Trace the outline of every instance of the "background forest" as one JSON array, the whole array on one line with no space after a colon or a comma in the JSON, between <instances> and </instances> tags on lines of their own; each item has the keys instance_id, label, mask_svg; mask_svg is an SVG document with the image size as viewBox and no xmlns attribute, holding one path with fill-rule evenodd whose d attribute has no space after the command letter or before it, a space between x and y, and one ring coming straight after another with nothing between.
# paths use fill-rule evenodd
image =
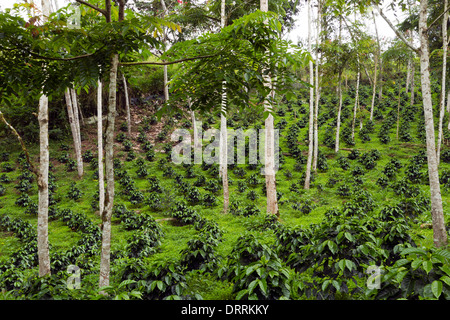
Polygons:
<instances>
[{"instance_id":1,"label":"background forest","mask_svg":"<svg viewBox=\"0 0 450 320\"><path fill-rule=\"evenodd\" d=\"M447 240L450 228L450 94L448 90L448 2L430 0L410 1L276 0L247 1L235 0L188 1L76 0L70 3L45 0L20 2L0 12L0 299L120 299L257 300L298 299L319 300L450 299L450 253ZM257 164L236 164L240 145L249 155L251 139L238 140L226 134L228 129L278 129L279 147L274 148L274 136L267 134ZM204 149L213 142L216 163L195 162L193 153L184 164L173 164L171 151L183 140L172 133L178 129L190 130L192 146ZM306 12L308 23L307 37L295 43L287 39L300 12ZM397 35L393 40L379 36L376 21L381 16ZM403 16L401 24L390 21L392 13ZM366 24L373 24L376 34L368 32Z\"/></svg>"}]
</instances>

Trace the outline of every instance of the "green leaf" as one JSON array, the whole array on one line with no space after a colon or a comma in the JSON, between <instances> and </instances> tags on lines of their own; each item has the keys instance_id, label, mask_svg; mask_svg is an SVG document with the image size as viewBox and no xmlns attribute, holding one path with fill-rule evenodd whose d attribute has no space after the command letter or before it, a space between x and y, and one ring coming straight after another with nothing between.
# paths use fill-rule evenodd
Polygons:
<instances>
[{"instance_id":1,"label":"green leaf","mask_svg":"<svg viewBox=\"0 0 450 320\"><path fill-rule=\"evenodd\" d=\"M277 275L279 275L277 274L279 273L274 270L270 270L268 274L270 278L272 278Z\"/></svg>"},{"instance_id":2,"label":"green leaf","mask_svg":"<svg viewBox=\"0 0 450 320\"><path fill-rule=\"evenodd\" d=\"M401 255L413 254L417 254L421 255L426 256L426 251L424 249L412 247L410 247L405 249L404 248L401 252Z\"/></svg>"},{"instance_id":3,"label":"green leaf","mask_svg":"<svg viewBox=\"0 0 450 320\"><path fill-rule=\"evenodd\" d=\"M354 242L354 238L353 237L349 232L345 232L344 234L347 239L351 242Z\"/></svg>"},{"instance_id":4,"label":"green leaf","mask_svg":"<svg viewBox=\"0 0 450 320\"><path fill-rule=\"evenodd\" d=\"M256 279L252 281L249 285L248 289L248 293L251 294L258 283L258 279Z\"/></svg>"},{"instance_id":5,"label":"green leaf","mask_svg":"<svg viewBox=\"0 0 450 320\"><path fill-rule=\"evenodd\" d=\"M125 280L121 282L118 286L119 289L127 285L132 284L137 282L135 280L127 279L129 280Z\"/></svg>"},{"instance_id":6,"label":"green leaf","mask_svg":"<svg viewBox=\"0 0 450 320\"><path fill-rule=\"evenodd\" d=\"M440 266L439 269L446 273L449 277L450 275L450 267L445 265L446 266Z\"/></svg>"},{"instance_id":7,"label":"green leaf","mask_svg":"<svg viewBox=\"0 0 450 320\"><path fill-rule=\"evenodd\" d=\"M246 289L242 289L244 290L239 291L236 296L236 300L240 300L244 295L248 293L248 290Z\"/></svg>"},{"instance_id":8,"label":"green leaf","mask_svg":"<svg viewBox=\"0 0 450 320\"><path fill-rule=\"evenodd\" d=\"M345 260L345 263L347 267L349 270L349 271L353 271L352 270L355 266L353 262L350 260Z\"/></svg>"},{"instance_id":9,"label":"green leaf","mask_svg":"<svg viewBox=\"0 0 450 320\"><path fill-rule=\"evenodd\" d=\"M396 267L400 267L409 263L410 263L410 260L406 259L399 259L401 260L397 260L395 264Z\"/></svg>"},{"instance_id":10,"label":"green leaf","mask_svg":"<svg viewBox=\"0 0 450 320\"><path fill-rule=\"evenodd\" d=\"M257 265L253 265L247 268L246 270L246 274L247 276L251 274L253 271L259 267L259 264L255 264Z\"/></svg>"},{"instance_id":11,"label":"green leaf","mask_svg":"<svg viewBox=\"0 0 450 320\"><path fill-rule=\"evenodd\" d=\"M330 280L325 280L322 285L322 291L325 291L328 286L329 286L330 282Z\"/></svg>"},{"instance_id":12,"label":"green leaf","mask_svg":"<svg viewBox=\"0 0 450 320\"><path fill-rule=\"evenodd\" d=\"M437 298L441 295L443 287L443 285L441 281L435 280L431 285L431 289L434 296Z\"/></svg>"},{"instance_id":13,"label":"green leaf","mask_svg":"<svg viewBox=\"0 0 450 320\"><path fill-rule=\"evenodd\" d=\"M361 245L360 248L361 252L365 255L367 255L369 252L368 247L365 245Z\"/></svg>"},{"instance_id":14,"label":"green leaf","mask_svg":"<svg viewBox=\"0 0 450 320\"><path fill-rule=\"evenodd\" d=\"M336 253L338 248L336 244L337 243L332 242L334 241L329 240L328 243L328 247L333 254L335 254Z\"/></svg>"},{"instance_id":15,"label":"green leaf","mask_svg":"<svg viewBox=\"0 0 450 320\"><path fill-rule=\"evenodd\" d=\"M442 280L444 282L449 286L450 286L450 277L446 276L443 276L439 279Z\"/></svg>"},{"instance_id":16,"label":"green leaf","mask_svg":"<svg viewBox=\"0 0 450 320\"><path fill-rule=\"evenodd\" d=\"M340 270L344 271L345 267L345 259L343 259L339 261L338 264Z\"/></svg>"},{"instance_id":17,"label":"green leaf","mask_svg":"<svg viewBox=\"0 0 450 320\"><path fill-rule=\"evenodd\" d=\"M340 291L340 285L338 281L334 280L332 280L332 285L337 289L335 290Z\"/></svg>"},{"instance_id":18,"label":"green leaf","mask_svg":"<svg viewBox=\"0 0 450 320\"><path fill-rule=\"evenodd\" d=\"M268 294L267 287L267 283L265 279L262 279L258 280L258 283L261 290L266 297Z\"/></svg>"},{"instance_id":19,"label":"green leaf","mask_svg":"<svg viewBox=\"0 0 450 320\"><path fill-rule=\"evenodd\" d=\"M163 291L164 285L162 281L158 280L157 282L156 280L156 284L159 290L162 291Z\"/></svg>"},{"instance_id":20,"label":"green leaf","mask_svg":"<svg viewBox=\"0 0 450 320\"><path fill-rule=\"evenodd\" d=\"M437 255L445 258L449 260L450 260L450 251L445 249L438 249L440 250L436 250L435 253Z\"/></svg>"},{"instance_id":21,"label":"green leaf","mask_svg":"<svg viewBox=\"0 0 450 320\"><path fill-rule=\"evenodd\" d=\"M414 270L418 268L418 267L423 261L422 259L418 258L419 259L415 259L411 264L412 269Z\"/></svg>"},{"instance_id":22,"label":"green leaf","mask_svg":"<svg viewBox=\"0 0 450 320\"><path fill-rule=\"evenodd\" d=\"M431 261L423 261L423 265L422 263L424 269L427 273L428 274L431 270L433 267L433 263L432 265Z\"/></svg>"},{"instance_id":23,"label":"green leaf","mask_svg":"<svg viewBox=\"0 0 450 320\"><path fill-rule=\"evenodd\" d=\"M397 273L396 277L396 281L399 283L401 283L403 279L406 275L408 272L409 271L404 269L406 268L400 267L402 268L399 268L399 272ZM400 271L401 270L403 270L405 271Z\"/></svg>"}]
</instances>

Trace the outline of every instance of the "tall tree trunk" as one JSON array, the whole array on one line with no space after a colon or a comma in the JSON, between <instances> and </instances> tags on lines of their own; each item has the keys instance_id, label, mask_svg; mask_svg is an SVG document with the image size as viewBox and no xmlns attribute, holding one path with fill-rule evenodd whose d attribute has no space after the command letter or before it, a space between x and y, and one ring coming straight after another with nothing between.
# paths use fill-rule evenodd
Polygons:
<instances>
[{"instance_id":1,"label":"tall tree trunk","mask_svg":"<svg viewBox=\"0 0 450 320\"><path fill-rule=\"evenodd\" d=\"M165 101L167 102L169 99L168 79L168 66L166 65L165 64L163 68L164 70L164 91Z\"/></svg>"},{"instance_id":2,"label":"tall tree trunk","mask_svg":"<svg viewBox=\"0 0 450 320\"><path fill-rule=\"evenodd\" d=\"M339 150L339 146L340 140L339 142L340 131L341 119L342 101L342 97L341 78L341 73L340 71L338 78L338 87L339 103L337 116L336 131L335 151L337 153Z\"/></svg>"},{"instance_id":3,"label":"tall tree trunk","mask_svg":"<svg viewBox=\"0 0 450 320\"><path fill-rule=\"evenodd\" d=\"M81 124L81 126L84 126L85 122L84 124L84 118L82 110L80 103L78 103L78 99L77 96L75 96L77 101L77 105L78 109L77 108L79 115L79 120L82 120L78 122L82 123Z\"/></svg>"},{"instance_id":4,"label":"tall tree trunk","mask_svg":"<svg viewBox=\"0 0 450 320\"><path fill-rule=\"evenodd\" d=\"M414 58L412 58L412 63L411 68L412 66L411 73L411 86L410 101L410 105L413 106L415 97L415 65Z\"/></svg>"},{"instance_id":5,"label":"tall tree trunk","mask_svg":"<svg viewBox=\"0 0 450 320\"><path fill-rule=\"evenodd\" d=\"M191 116L193 128L194 142L194 147L198 146L199 144L199 140L197 126L195 114L195 113L192 109L191 114Z\"/></svg>"},{"instance_id":6,"label":"tall tree trunk","mask_svg":"<svg viewBox=\"0 0 450 320\"><path fill-rule=\"evenodd\" d=\"M48 236L48 216L49 194L48 184L49 162L49 151L48 128L49 117L48 114L48 97L43 94L39 100L38 120L40 131L39 137L40 155L40 160L37 183L38 183L38 201L37 236L37 245L39 268L39 277L51 274ZM46 22L50 13L50 3L46 0L41 0L42 5L43 21Z\"/></svg>"},{"instance_id":7,"label":"tall tree trunk","mask_svg":"<svg viewBox=\"0 0 450 320\"><path fill-rule=\"evenodd\" d=\"M163 68L164 76L164 91L165 101L167 102L169 99L168 77L168 66L166 65L165 64ZM164 0L161 0L161 4L163 11L163 17L167 15L167 8ZM164 34L164 38L163 42L164 48L164 50L166 45L167 39L167 32L165 29Z\"/></svg>"},{"instance_id":8,"label":"tall tree trunk","mask_svg":"<svg viewBox=\"0 0 450 320\"><path fill-rule=\"evenodd\" d=\"M276 188L275 167L275 154L274 145L275 147L274 120L273 116L270 112L265 121L265 175L266 181L267 203L267 214L275 214L279 216ZM268 11L268 0L260 0L260 9L263 13ZM264 111L272 111L272 107L270 106L269 102L266 98L264 101ZM271 81L270 76L262 74L267 86L271 86Z\"/></svg>"},{"instance_id":9,"label":"tall tree trunk","mask_svg":"<svg viewBox=\"0 0 450 320\"><path fill-rule=\"evenodd\" d=\"M450 114L450 89L447 95L447 110ZM449 117L448 129L450 132L450 115Z\"/></svg>"},{"instance_id":10,"label":"tall tree trunk","mask_svg":"<svg viewBox=\"0 0 450 320\"><path fill-rule=\"evenodd\" d=\"M77 163L78 176L81 178L83 175L83 167L81 143L81 134L78 107L78 103L76 93L74 89L70 89L72 100L73 119L76 132L76 136L77 142L75 146L75 148Z\"/></svg>"},{"instance_id":11,"label":"tall tree trunk","mask_svg":"<svg viewBox=\"0 0 450 320\"><path fill-rule=\"evenodd\" d=\"M397 115L397 122L396 135L396 139L399 140L399 133L400 115L400 110L401 94L401 88L400 81L398 81L398 98Z\"/></svg>"},{"instance_id":12,"label":"tall tree trunk","mask_svg":"<svg viewBox=\"0 0 450 320\"><path fill-rule=\"evenodd\" d=\"M322 4L320 0L318 2L318 10L316 30L317 30L316 41L316 55L315 78L315 100L314 123L314 138L313 159L312 170L317 173L318 151L318 146L319 148L318 139L318 126L319 104L320 98L319 75L319 67L320 63L319 54L319 48L321 29L321 20Z\"/></svg>"},{"instance_id":13,"label":"tall tree trunk","mask_svg":"<svg viewBox=\"0 0 450 320\"><path fill-rule=\"evenodd\" d=\"M38 211L37 242L39 266L39 276L50 274L50 263L48 237L48 216L49 194L48 183L49 161L48 123L49 120L48 115L48 96L42 95L39 101L39 108L38 119L40 130L40 159L38 185Z\"/></svg>"},{"instance_id":14,"label":"tall tree trunk","mask_svg":"<svg viewBox=\"0 0 450 320\"><path fill-rule=\"evenodd\" d=\"M427 28L427 18L428 0L420 0L419 24L420 50L421 80L425 125L427 150L428 168L431 199L431 210L433 229L433 236L435 247L445 246L447 243L447 235L444 222L444 218L442 200L439 181L438 165L436 156L432 98L431 93L430 74L429 51Z\"/></svg>"},{"instance_id":15,"label":"tall tree trunk","mask_svg":"<svg viewBox=\"0 0 450 320\"><path fill-rule=\"evenodd\" d=\"M308 141L309 145L308 150L307 164L306 167L304 188L309 190L310 184L311 166L313 153L314 141L313 143L314 108L314 87L313 89L314 81L314 75L313 62L309 60L309 75L310 77L309 82L311 86L310 88L309 111L309 118ZM311 52L311 32L312 28L311 13L311 0L307 0L308 20L308 51Z\"/></svg>"},{"instance_id":16,"label":"tall tree trunk","mask_svg":"<svg viewBox=\"0 0 450 320\"><path fill-rule=\"evenodd\" d=\"M221 166L221 172L223 188L224 203L223 212L228 214L229 204L229 189L228 185L227 154L228 154L227 149L227 120L225 116L221 113L221 145L220 152L221 162L220 160ZM226 95L224 88L224 95ZM224 102L221 103L224 104ZM222 107L223 109L223 104Z\"/></svg>"},{"instance_id":17,"label":"tall tree trunk","mask_svg":"<svg viewBox=\"0 0 450 320\"><path fill-rule=\"evenodd\" d=\"M377 80L378 62L378 55L375 55L375 68L374 73L373 88L371 104L370 114L370 118L371 122L373 120L374 108L376 92Z\"/></svg>"},{"instance_id":18,"label":"tall tree trunk","mask_svg":"<svg viewBox=\"0 0 450 320\"><path fill-rule=\"evenodd\" d=\"M447 38L448 40L447 31L448 14L447 10L448 4L448 0L444 0L444 11L445 13L443 18L442 27L443 49L443 64L442 69L441 92L441 97L440 112L438 128L437 156L437 162L439 167L440 159L440 154L442 141L443 131L443 120L445 113L445 108L446 86L446 80L447 58L447 51L448 47Z\"/></svg>"},{"instance_id":19,"label":"tall tree trunk","mask_svg":"<svg viewBox=\"0 0 450 320\"><path fill-rule=\"evenodd\" d=\"M130 139L131 137L131 118L130 105L128 91L127 83L124 74L122 74L122 78L124 86L125 99L126 109L127 124L128 130L128 135Z\"/></svg>"},{"instance_id":20,"label":"tall tree trunk","mask_svg":"<svg viewBox=\"0 0 450 320\"><path fill-rule=\"evenodd\" d=\"M194 146L194 150L197 151L201 152L202 145L200 139L201 138L199 135L198 124L196 120L195 113L195 111L191 109L191 99L189 98L188 100L189 110L190 108L193 130L194 139L193 137Z\"/></svg>"},{"instance_id":21,"label":"tall tree trunk","mask_svg":"<svg viewBox=\"0 0 450 320\"><path fill-rule=\"evenodd\" d=\"M408 58L407 72L406 85L405 89L406 95L409 91L409 87L411 82L411 61L412 57Z\"/></svg>"},{"instance_id":22,"label":"tall tree trunk","mask_svg":"<svg viewBox=\"0 0 450 320\"><path fill-rule=\"evenodd\" d=\"M339 148L340 140L339 142L340 130L341 120L342 100L342 74L343 70L341 70L340 72L339 70L338 81L338 87L339 103L337 116L336 133L335 150L336 154L339 150ZM341 45L341 41L342 23L342 16L339 16L339 33L338 37L339 45Z\"/></svg>"},{"instance_id":23,"label":"tall tree trunk","mask_svg":"<svg viewBox=\"0 0 450 320\"><path fill-rule=\"evenodd\" d=\"M373 116L375 100L377 82L378 60L380 59L381 51L379 40L378 31L375 16L374 11L372 11L372 15L373 21L375 27L377 43L377 51L375 55L375 59L373 86L372 99L371 103L370 118L371 122L373 120Z\"/></svg>"},{"instance_id":24,"label":"tall tree trunk","mask_svg":"<svg viewBox=\"0 0 450 320\"><path fill-rule=\"evenodd\" d=\"M382 79L383 72L383 65L382 63L383 61L380 56L380 65L379 82L379 86L378 99L381 100L383 96L383 77Z\"/></svg>"},{"instance_id":25,"label":"tall tree trunk","mask_svg":"<svg viewBox=\"0 0 450 320\"><path fill-rule=\"evenodd\" d=\"M411 76L412 58L410 55L408 58L407 70L406 85L405 89L406 95L409 91L409 87L411 80ZM411 42L412 44L412 38L411 34L412 34L410 30L408 30L407 33L409 36Z\"/></svg>"},{"instance_id":26,"label":"tall tree trunk","mask_svg":"<svg viewBox=\"0 0 450 320\"><path fill-rule=\"evenodd\" d=\"M223 188L224 204L223 211L225 214L228 213L229 203L229 197L228 174L228 163L227 159L228 155L227 148L228 145L226 112L227 108L227 102L226 81L222 81L222 97L221 116L220 139L220 171L222 179ZM226 22L226 14L225 12L226 4L225 0L221 0L221 29L225 28Z\"/></svg>"},{"instance_id":27,"label":"tall tree trunk","mask_svg":"<svg viewBox=\"0 0 450 320\"><path fill-rule=\"evenodd\" d=\"M358 63L357 80L355 97L355 101L353 113L352 128L352 140L354 143L355 135L355 127L357 111L359 106L359 94L360 76L360 67Z\"/></svg>"},{"instance_id":28,"label":"tall tree trunk","mask_svg":"<svg viewBox=\"0 0 450 320\"><path fill-rule=\"evenodd\" d=\"M101 216L104 210L105 194L104 177L103 154L103 132L102 97L102 83L100 79L98 80L97 97L97 133L98 155L98 172L99 194L99 213Z\"/></svg>"},{"instance_id":29,"label":"tall tree trunk","mask_svg":"<svg viewBox=\"0 0 450 320\"><path fill-rule=\"evenodd\" d=\"M101 255L100 268L99 287L107 286L109 285L110 263L111 239L111 219L114 200L114 169L113 165L114 155L114 131L116 111L116 92L117 80L118 54L113 54L111 59L108 107L105 146L105 170L106 184L105 207L102 213L102 240Z\"/></svg>"},{"instance_id":30,"label":"tall tree trunk","mask_svg":"<svg viewBox=\"0 0 450 320\"><path fill-rule=\"evenodd\" d=\"M68 118L71 129L74 145L75 154L77 163L78 176L81 177L83 174L83 163L81 162L80 164L80 158L82 161L81 153L81 147L79 143L79 137L77 128L75 122L72 101L71 95L71 91L68 87L65 91L65 99L66 101Z\"/></svg>"}]
</instances>

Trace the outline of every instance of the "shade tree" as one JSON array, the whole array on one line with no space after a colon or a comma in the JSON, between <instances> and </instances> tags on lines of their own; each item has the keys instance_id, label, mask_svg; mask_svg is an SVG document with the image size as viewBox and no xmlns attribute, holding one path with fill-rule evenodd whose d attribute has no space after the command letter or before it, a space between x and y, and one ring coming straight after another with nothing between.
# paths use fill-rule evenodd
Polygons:
<instances>
[{"instance_id":1,"label":"shade tree","mask_svg":"<svg viewBox=\"0 0 450 320\"><path fill-rule=\"evenodd\" d=\"M420 46L416 47L408 41L405 35L395 27L389 19L385 15L383 10L378 3L373 3L380 14L385 20L400 39L412 50L417 53L420 58L421 81L422 95L424 113L427 151L428 171L431 199L431 210L434 238L434 244L438 247L447 245L447 235L445 227L441 192L440 189L438 169L438 163L436 155L434 126L433 107L431 92L429 37L428 33L430 26L428 23L429 5L428 0L421 0L419 4L419 17L418 30L420 42ZM402 0L401 4L406 4Z\"/></svg>"}]
</instances>

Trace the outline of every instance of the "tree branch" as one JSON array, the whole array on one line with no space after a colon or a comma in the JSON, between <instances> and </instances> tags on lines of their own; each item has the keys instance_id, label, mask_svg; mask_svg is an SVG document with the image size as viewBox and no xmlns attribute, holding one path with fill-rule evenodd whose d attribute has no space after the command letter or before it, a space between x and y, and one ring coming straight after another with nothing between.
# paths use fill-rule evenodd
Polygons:
<instances>
[{"instance_id":1,"label":"tree branch","mask_svg":"<svg viewBox=\"0 0 450 320\"><path fill-rule=\"evenodd\" d=\"M414 47L406 38L402 33L395 28L391 21L390 21L379 7L378 4L375 3L374 5L375 7L379 13L388 24L398 37L410 48L414 51L414 52L419 53L419 49Z\"/></svg>"},{"instance_id":2,"label":"tree branch","mask_svg":"<svg viewBox=\"0 0 450 320\"><path fill-rule=\"evenodd\" d=\"M5 124L13 133L16 136L20 143L23 151L24 151L26 158L26 160L30 167L32 172L36 175L37 178L39 178L39 173L31 161L30 158L28 151L23 141L23 140L19 134L12 125L10 125L4 117L3 113L0 110L0 120L2 120Z\"/></svg>"},{"instance_id":3,"label":"tree branch","mask_svg":"<svg viewBox=\"0 0 450 320\"><path fill-rule=\"evenodd\" d=\"M95 54L101 50L106 47L106 44L104 45L92 53L81 55L73 57L65 58L51 57L43 56L34 52L30 51L28 51L30 55L31 55L37 58L46 60L63 61L71 61L80 59L84 58L89 57Z\"/></svg>"},{"instance_id":4,"label":"tree branch","mask_svg":"<svg viewBox=\"0 0 450 320\"><path fill-rule=\"evenodd\" d=\"M203 14L201 15L211 20L218 22L220 22L220 19L219 19L215 17Z\"/></svg>"},{"instance_id":5,"label":"tree branch","mask_svg":"<svg viewBox=\"0 0 450 320\"><path fill-rule=\"evenodd\" d=\"M83 0L74 0L79 3L87 6L99 12L105 16L106 18L107 16L107 11L100 8L87 2Z\"/></svg>"},{"instance_id":6,"label":"tree branch","mask_svg":"<svg viewBox=\"0 0 450 320\"><path fill-rule=\"evenodd\" d=\"M65 61L71 61L80 59L88 57L94 55L96 52L73 57L67 58L62 58L50 57L42 56L36 53L30 51L29 53L33 56L37 58L46 60Z\"/></svg>"},{"instance_id":7,"label":"tree branch","mask_svg":"<svg viewBox=\"0 0 450 320\"><path fill-rule=\"evenodd\" d=\"M434 21L430 23L431 24L427 26L427 31L441 18L444 14L450 10L450 5L449 8L440 14Z\"/></svg>"},{"instance_id":8,"label":"tree branch","mask_svg":"<svg viewBox=\"0 0 450 320\"><path fill-rule=\"evenodd\" d=\"M159 65L161 66L174 64L192 60L203 59L214 57L218 55L219 54L214 54L210 55L207 55L194 57L181 59L172 61L160 62L147 62L149 61L141 62L123 62L119 64L123 66L143 65Z\"/></svg>"}]
</instances>

